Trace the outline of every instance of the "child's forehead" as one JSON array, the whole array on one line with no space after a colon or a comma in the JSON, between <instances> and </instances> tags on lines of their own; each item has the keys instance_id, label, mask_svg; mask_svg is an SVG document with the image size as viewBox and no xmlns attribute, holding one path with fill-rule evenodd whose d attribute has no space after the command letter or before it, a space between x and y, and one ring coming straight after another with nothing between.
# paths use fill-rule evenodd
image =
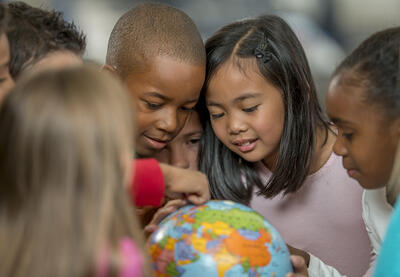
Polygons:
<instances>
[{"instance_id":1,"label":"child's forehead","mask_svg":"<svg viewBox=\"0 0 400 277\"><path fill-rule=\"evenodd\" d=\"M139 71L132 71L128 76L126 80L129 89L136 95L146 93L153 93L155 92L161 95L166 99L182 99L197 100L198 97L205 78L205 65L201 64L195 64L167 57L156 57L149 61L144 69Z\"/></svg>"},{"instance_id":2,"label":"child's forehead","mask_svg":"<svg viewBox=\"0 0 400 277\"><path fill-rule=\"evenodd\" d=\"M255 76L265 78L262 74L259 69L255 58L245 58L231 57L220 65L218 67L210 77L210 82L213 79L218 79L224 76L228 75L232 76L232 74L241 78L249 79L253 79Z\"/></svg>"},{"instance_id":3,"label":"child's forehead","mask_svg":"<svg viewBox=\"0 0 400 277\"><path fill-rule=\"evenodd\" d=\"M142 63L140 68L133 66L127 76L148 76L152 82L158 82L163 80L168 81L183 81L196 82L199 80L204 81L205 71L205 64L197 64L181 60L173 57L167 56L156 56L146 60L144 63Z\"/></svg>"},{"instance_id":4,"label":"child's forehead","mask_svg":"<svg viewBox=\"0 0 400 277\"><path fill-rule=\"evenodd\" d=\"M377 104L373 103L367 99L366 87L360 84L357 85L351 82L341 82L339 77L334 77L330 83L326 97L326 107L330 117L339 118L346 118L350 121L356 118L361 118L377 117L381 118L383 115L382 109Z\"/></svg>"},{"instance_id":5,"label":"child's forehead","mask_svg":"<svg viewBox=\"0 0 400 277\"><path fill-rule=\"evenodd\" d=\"M346 98L351 99L356 102L365 103L368 89L366 86L367 85L359 75L352 72L342 72L333 77L329 84L327 94L331 97Z\"/></svg>"}]
</instances>

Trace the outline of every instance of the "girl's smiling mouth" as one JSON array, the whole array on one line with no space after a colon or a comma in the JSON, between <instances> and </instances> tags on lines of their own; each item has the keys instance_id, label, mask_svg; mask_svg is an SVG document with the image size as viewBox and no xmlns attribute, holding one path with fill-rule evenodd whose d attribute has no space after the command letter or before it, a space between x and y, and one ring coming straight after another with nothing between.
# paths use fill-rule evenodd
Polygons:
<instances>
[{"instance_id":1,"label":"girl's smiling mouth","mask_svg":"<svg viewBox=\"0 0 400 277\"><path fill-rule=\"evenodd\" d=\"M232 142L232 144L236 146L241 152L245 153L251 151L256 147L256 142L259 140L257 139L237 139Z\"/></svg>"}]
</instances>

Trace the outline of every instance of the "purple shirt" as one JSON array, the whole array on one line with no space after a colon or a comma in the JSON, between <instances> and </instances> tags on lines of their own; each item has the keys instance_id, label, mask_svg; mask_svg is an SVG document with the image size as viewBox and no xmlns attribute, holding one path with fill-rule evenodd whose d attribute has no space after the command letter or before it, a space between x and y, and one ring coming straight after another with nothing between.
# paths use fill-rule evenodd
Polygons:
<instances>
[{"instance_id":1,"label":"purple shirt","mask_svg":"<svg viewBox=\"0 0 400 277\"><path fill-rule=\"evenodd\" d=\"M279 231L285 242L294 247L307 251L320 259L327 264L334 267L340 272L350 277L362 276L368 268L371 249L369 240L362 217L362 189L358 183L347 175L346 170L342 167L341 158L333 153L324 166L317 172L307 177L301 189L295 193L284 196L281 194L271 199L266 199L262 196L253 195L250 206L261 214ZM272 174L260 161L257 165L261 177L266 183Z\"/></svg>"}]
</instances>

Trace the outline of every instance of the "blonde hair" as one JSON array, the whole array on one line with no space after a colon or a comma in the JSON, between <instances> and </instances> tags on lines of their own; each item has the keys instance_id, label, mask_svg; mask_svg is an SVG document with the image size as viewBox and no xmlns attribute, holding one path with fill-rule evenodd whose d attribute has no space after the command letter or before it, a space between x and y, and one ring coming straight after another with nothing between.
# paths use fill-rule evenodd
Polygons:
<instances>
[{"instance_id":1,"label":"blonde hair","mask_svg":"<svg viewBox=\"0 0 400 277\"><path fill-rule=\"evenodd\" d=\"M119 243L123 237L132 237L139 247L143 247L143 238L123 184L126 167L123 163L123 157L133 152L133 116L129 97L119 82L106 73L92 67L82 66L73 68L38 73L32 76L25 76L5 101L0 112L0 276L94 276L98 265L98 256L106 250L112 254L118 252Z\"/></svg>"},{"instance_id":2,"label":"blonde hair","mask_svg":"<svg viewBox=\"0 0 400 277\"><path fill-rule=\"evenodd\" d=\"M396 202L397 199L400 192L400 140L397 146L397 150L394 163L392 170L390 179L386 187L387 195L387 200L393 207Z\"/></svg>"}]
</instances>

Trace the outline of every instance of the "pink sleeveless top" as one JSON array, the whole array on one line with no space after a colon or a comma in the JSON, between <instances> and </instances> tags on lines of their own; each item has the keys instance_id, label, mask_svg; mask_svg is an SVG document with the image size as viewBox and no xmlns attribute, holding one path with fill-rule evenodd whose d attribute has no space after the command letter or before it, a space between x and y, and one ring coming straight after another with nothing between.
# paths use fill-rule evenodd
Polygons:
<instances>
[{"instance_id":1,"label":"pink sleeveless top","mask_svg":"<svg viewBox=\"0 0 400 277\"><path fill-rule=\"evenodd\" d=\"M257 196L255 191L250 206L261 214L279 231L285 242L292 246L308 252L312 254L349 277L355 277L362 276L368 268L371 249L369 239L362 218L362 189L357 181L350 178L342 166L341 158L333 153L324 166L317 172L307 177L301 189L295 193L285 196L279 195L271 199L266 199L262 196ZM257 164L260 176L266 183L272 174L261 162Z\"/></svg>"}]
</instances>

